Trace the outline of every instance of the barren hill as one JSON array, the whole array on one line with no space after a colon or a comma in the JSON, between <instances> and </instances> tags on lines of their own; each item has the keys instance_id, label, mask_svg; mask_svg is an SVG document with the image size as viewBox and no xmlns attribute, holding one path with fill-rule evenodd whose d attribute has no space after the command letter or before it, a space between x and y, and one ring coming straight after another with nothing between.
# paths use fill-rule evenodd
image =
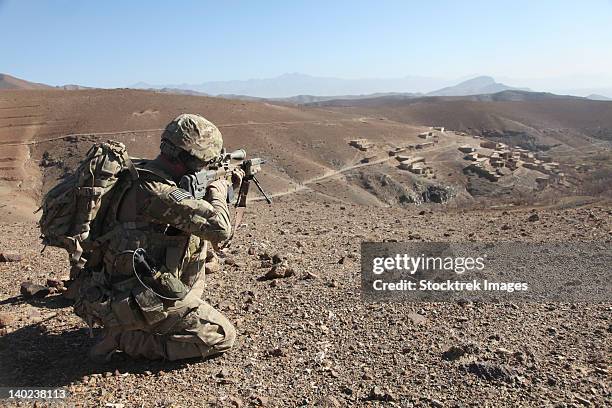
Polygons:
<instances>
[{"instance_id":1,"label":"barren hill","mask_svg":"<svg viewBox=\"0 0 612 408\"><path fill-rule=\"evenodd\" d=\"M7 89L50 89L54 87L40 83L31 82L21 79L5 74L0 74L0 90Z\"/></svg>"},{"instance_id":2,"label":"barren hill","mask_svg":"<svg viewBox=\"0 0 612 408\"><path fill-rule=\"evenodd\" d=\"M301 188L300 184L314 178L330 174L359 162L363 154L348 144L350 139L362 137L384 145L416 136L423 129L404 124L362 119L359 115L331 112L316 108L287 107L261 103L133 90L82 90L76 91L46 90L42 91L3 91L0 95L0 142L2 146L1 187L11 200L27 198L31 203L27 208L34 208L41 191L75 165L94 141L115 139L126 143L132 155L139 157L153 157L158 151L160 133L166 123L179 114L185 112L200 113L220 126L229 148L245 147L250 155L260 155L270 160L262 181L273 194ZM48 181L43 189L43 175Z\"/></svg>"}]
</instances>

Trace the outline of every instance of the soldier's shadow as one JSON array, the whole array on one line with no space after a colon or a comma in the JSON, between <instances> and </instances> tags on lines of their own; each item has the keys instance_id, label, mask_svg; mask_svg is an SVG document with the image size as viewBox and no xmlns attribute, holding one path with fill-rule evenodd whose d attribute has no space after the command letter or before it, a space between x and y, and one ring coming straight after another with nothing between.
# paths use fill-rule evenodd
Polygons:
<instances>
[{"instance_id":1,"label":"soldier's shadow","mask_svg":"<svg viewBox=\"0 0 612 408\"><path fill-rule=\"evenodd\" d=\"M37 386L44 387L62 387L81 380L85 376L90 376L96 374L106 375L137 374L144 374L147 370L154 374L160 371L169 372L183 367L187 364L202 360L185 360L178 362L138 360L133 360L123 356L108 363L96 364L88 359L87 354L90 347L97 341L89 337L89 330L85 328L65 331L59 334L53 333L46 333L43 327L37 324L33 324L4 335L0 339L0 386L29 387ZM94 330L94 334L100 335L99 330Z\"/></svg>"}]
</instances>

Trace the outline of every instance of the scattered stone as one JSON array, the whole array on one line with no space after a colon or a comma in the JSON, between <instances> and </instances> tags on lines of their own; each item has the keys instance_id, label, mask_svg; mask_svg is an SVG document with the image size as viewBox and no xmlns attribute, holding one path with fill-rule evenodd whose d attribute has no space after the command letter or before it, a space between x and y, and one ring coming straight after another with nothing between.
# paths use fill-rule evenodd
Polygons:
<instances>
[{"instance_id":1,"label":"scattered stone","mask_svg":"<svg viewBox=\"0 0 612 408\"><path fill-rule=\"evenodd\" d=\"M424 316L420 314L414 312L407 314L407 317L411 320L413 324L417 325L424 324L427 320L428 319Z\"/></svg>"},{"instance_id":2,"label":"scattered stone","mask_svg":"<svg viewBox=\"0 0 612 408\"><path fill-rule=\"evenodd\" d=\"M234 396L229 396L227 399L228 402L230 406L237 408L242 408L244 405L243 401L239 398Z\"/></svg>"},{"instance_id":3,"label":"scattered stone","mask_svg":"<svg viewBox=\"0 0 612 408\"><path fill-rule=\"evenodd\" d=\"M43 298L50 293L50 289L44 286L32 283L33 282L26 281L21 284L20 291L23 297L27 299L32 298Z\"/></svg>"},{"instance_id":4,"label":"scattered stone","mask_svg":"<svg viewBox=\"0 0 612 408\"><path fill-rule=\"evenodd\" d=\"M281 263L273 266L264 276L263 278L266 280L282 278L286 278L295 275L294 269L289 267L285 264Z\"/></svg>"},{"instance_id":5,"label":"scattered stone","mask_svg":"<svg viewBox=\"0 0 612 408\"><path fill-rule=\"evenodd\" d=\"M539 220L540 219L538 214L536 213L533 214L528 217L528 221L530 222L534 222Z\"/></svg>"},{"instance_id":6,"label":"scattered stone","mask_svg":"<svg viewBox=\"0 0 612 408\"><path fill-rule=\"evenodd\" d=\"M13 252L2 252L4 253L0 253L0 262L18 262L22 260L23 259L21 255L17 253Z\"/></svg>"},{"instance_id":7,"label":"scattered stone","mask_svg":"<svg viewBox=\"0 0 612 408\"><path fill-rule=\"evenodd\" d=\"M222 368L216 375L217 378L230 378L231 376L231 374L229 370L225 368Z\"/></svg>"},{"instance_id":8,"label":"scattered stone","mask_svg":"<svg viewBox=\"0 0 612 408\"><path fill-rule=\"evenodd\" d=\"M342 386L340 390L343 393L347 395L351 395L355 392L354 391L350 386Z\"/></svg>"},{"instance_id":9,"label":"scattered stone","mask_svg":"<svg viewBox=\"0 0 612 408\"><path fill-rule=\"evenodd\" d=\"M304 275L303 279L308 280L312 280L319 279L319 276L316 274L311 272L307 272L306 275Z\"/></svg>"},{"instance_id":10,"label":"scattered stone","mask_svg":"<svg viewBox=\"0 0 612 408\"><path fill-rule=\"evenodd\" d=\"M278 264L282 263L283 259L280 255L280 254L277 253L272 256L272 260L273 264Z\"/></svg>"},{"instance_id":11,"label":"scattered stone","mask_svg":"<svg viewBox=\"0 0 612 408\"><path fill-rule=\"evenodd\" d=\"M14 317L12 315L5 313L0 313L0 328L3 328L9 325L14 321Z\"/></svg>"},{"instance_id":12,"label":"scattered stone","mask_svg":"<svg viewBox=\"0 0 612 408\"><path fill-rule=\"evenodd\" d=\"M252 395L251 398L252 402L256 405L261 406L265 406L267 405L269 401L268 397L263 396L259 395Z\"/></svg>"},{"instance_id":13,"label":"scattered stone","mask_svg":"<svg viewBox=\"0 0 612 408\"><path fill-rule=\"evenodd\" d=\"M443 359L449 361L454 361L468 354L476 354L479 350L478 345L471 343L460 345L453 345L441 355Z\"/></svg>"},{"instance_id":14,"label":"scattered stone","mask_svg":"<svg viewBox=\"0 0 612 408\"><path fill-rule=\"evenodd\" d=\"M285 351L280 347L277 347L269 352L270 355L274 357L281 357L286 355Z\"/></svg>"},{"instance_id":15,"label":"scattered stone","mask_svg":"<svg viewBox=\"0 0 612 408\"><path fill-rule=\"evenodd\" d=\"M467 372L468 372L488 381L502 381L508 383L513 383L517 376L516 371L504 365L497 365L486 362L473 362L462 367Z\"/></svg>"},{"instance_id":16,"label":"scattered stone","mask_svg":"<svg viewBox=\"0 0 612 408\"><path fill-rule=\"evenodd\" d=\"M395 396L391 394L388 390L384 390L377 386L374 386L370 391L370 392L367 399L371 401L378 401L389 402L394 401L396 400Z\"/></svg>"},{"instance_id":17,"label":"scattered stone","mask_svg":"<svg viewBox=\"0 0 612 408\"><path fill-rule=\"evenodd\" d=\"M511 226L507 224L504 224L501 228L501 230L510 230L511 228Z\"/></svg>"}]
</instances>

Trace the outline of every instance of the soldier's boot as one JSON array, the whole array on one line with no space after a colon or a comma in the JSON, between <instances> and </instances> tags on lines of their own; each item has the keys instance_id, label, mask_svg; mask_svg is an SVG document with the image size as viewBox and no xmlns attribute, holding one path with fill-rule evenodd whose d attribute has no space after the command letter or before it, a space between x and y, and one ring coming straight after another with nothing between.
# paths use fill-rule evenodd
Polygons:
<instances>
[{"instance_id":1,"label":"soldier's boot","mask_svg":"<svg viewBox=\"0 0 612 408\"><path fill-rule=\"evenodd\" d=\"M98 363L105 363L111 361L114 354L119 348L120 342L121 332L116 330L107 330L103 338L90 349L89 353L89 357L91 361Z\"/></svg>"}]
</instances>

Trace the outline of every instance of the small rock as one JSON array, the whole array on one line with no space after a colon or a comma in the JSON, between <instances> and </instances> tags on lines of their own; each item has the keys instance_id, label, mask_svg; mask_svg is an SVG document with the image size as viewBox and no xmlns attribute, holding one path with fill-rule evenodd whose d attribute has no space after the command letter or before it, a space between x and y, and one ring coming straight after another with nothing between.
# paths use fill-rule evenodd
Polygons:
<instances>
[{"instance_id":1,"label":"small rock","mask_svg":"<svg viewBox=\"0 0 612 408\"><path fill-rule=\"evenodd\" d=\"M231 375L230 371L225 368L222 368L216 375L217 378L230 378L231 376Z\"/></svg>"},{"instance_id":2,"label":"small rock","mask_svg":"<svg viewBox=\"0 0 612 408\"><path fill-rule=\"evenodd\" d=\"M294 275L295 273L294 269L287 266L281 263L273 266L264 276L264 279L268 279L286 278Z\"/></svg>"},{"instance_id":3,"label":"small rock","mask_svg":"<svg viewBox=\"0 0 612 408\"><path fill-rule=\"evenodd\" d=\"M234 258L230 257L226 257L224 260L224 263L227 265L232 266L236 265L236 262Z\"/></svg>"},{"instance_id":4,"label":"small rock","mask_svg":"<svg viewBox=\"0 0 612 408\"><path fill-rule=\"evenodd\" d=\"M278 264L282 263L283 260L279 253L272 255L272 260L273 264Z\"/></svg>"},{"instance_id":5,"label":"small rock","mask_svg":"<svg viewBox=\"0 0 612 408\"><path fill-rule=\"evenodd\" d=\"M512 369L503 365L497 365L486 362L472 362L462 368L466 371L488 381L502 381L508 383L513 383L517 376L515 370Z\"/></svg>"},{"instance_id":6,"label":"small rock","mask_svg":"<svg viewBox=\"0 0 612 408\"><path fill-rule=\"evenodd\" d=\"M341 388L341 392L348 395L352 395L354 392L354 390L349 386L344 386Z\"/></svg>"},{"instance_id":7,"label":"small rock","mask_svg":"<svg viewBox=\"0 0 612 408\"><path fill-rule=\"evenodd\" d=\"M239 398L234 396L229 396L227 399L228 402L230 406L237 408L242 408L244 405L243 401Z\"/></svg>"},{"instance_id":8,"label":"small rock","mask_svg":"<svg viewBox=\"0 0 612 408\"><path fill-rule=\"evenodd\" d=\"M256 248L254 246L250 246L252 247L249 247L248 252L247 250L248 255L255 255L256 253Z\"/></svg>"},{"instance_id":9,"label":"small rock","mask_svg":"<svg viewBox=\"0 0 612 408\"><path fill-rule=\"evenodd\" d=\"M4 253L0 253L0 262L18 262L22 260L23 259L21 255L17 253L13 252L2 252Z\"/></svg>"},{"instance_id":10,"label":"small rock","mask_svg":"<svg viewBox=\"0 0 612 408\"><path fill-rule=\"evenodd\" d=\"M424 324L427 320L428 319L424 316L420 314L412 312L407 315L407 317L411 320L413 324L417 325Z\"/></svg>"},{"instance_id":11,"label":"small rock","mask_svg":"<svg viewBox=\"0 0 612 408\"><path fill-rule=\"evenodd\" d=\"M259 395L253 395L251 398L254 404L260 406L265 406L267 405L269 401L268 397L263 396Z\"/></svg>"},{"instance_id":12,"label":"small rock","mask_svg":"<svg viewBox=\"0 0 612 408\"><path fill-rule=\"evenodd\" d=\"M501 228L501 230L510 230L511 228L511 226L507 224L504 224Z\"/></svg>"},{"instance_id":13,"label":"small rock","mask_svg":"<svg viewBox=\"0 0 612 408\"><path fill-rule=\"evenodd\" d=\"M539 220L540 219L538 214L537 213L533 213L535 214L530 215L527 220L530 222L534 222Z\"/></svg>"},{"instance_id":14,"label":"small rock","mask_svg":"<svg viewBox=\"0 0 612 408\"><path fill-rule=\"evenodd\" d=\"M379 386L374 386L370 391L369 395L368 396L368 400L375 401L379 401L388 402L393 401L396 399L390 392L386 390L382 390Z\"/></svg>"},{"instance_id":15,"label":"small rock","mask_svg":"<svg viewBox=\"0 0 612 408\"><path fill-rule=\"evenodd\" d=\"M270 355L276 357L281 357L285 355L286 354L284 350L282 348L278 347L269 352Z\"/></svg>"},{"instance_id":16,"label":"small rock","mask_svg":"<svg viewBox=\"0 0 612 408\"><path fill-rule=\"evenodd\" d=\"M441 355L443 359L449 361L454 361L468 354L473 354L477 353L479 349L478 346L472 343L469 343L461 345L453 345Z\"/></svg>"},{"instance_id":17,"label":"small rock","mask_svg":"<svg viewBox=\"0 0 612 408\"><path fill-rule=\"evenodd\" d=\"M340 258L338 262L338 264L344 264L346 260L346 257L344 256Z\"/></svg>"},{"instance_id":18,"label":"small rock","mask_svg":"<svg viewBox=\"0 0 612 408\"><path fill-rule=\"evenodd\" d=\"M444 406L444 404L440 401L435 399L431 399L430 401L432 406L436 408L443 408Z\"/></svg>"},{"instance_id":19,"label":"small rock","mask_svg":"<svg viewBox=\"0 0 612 408\"><path fill-rule=\"evenodd\" d=\"M306 275L304 275L303 279L309 280L310 279L314 280L315 279L319 279L319 276L316 274L311 272L307 272Z\"/></svg>"},{"instance_id":20,"label":"small rock","mask_svg":"<svg viewBox=\"0 0 612 408\"><path fill-rule=\"evenodd\" d=\"M50 289L44 286L32 283L33 282L26 281L21 284L20 291L23 297L27 299L32 298L43 298L50 293Z\"/></svg>"}]
</instances>

